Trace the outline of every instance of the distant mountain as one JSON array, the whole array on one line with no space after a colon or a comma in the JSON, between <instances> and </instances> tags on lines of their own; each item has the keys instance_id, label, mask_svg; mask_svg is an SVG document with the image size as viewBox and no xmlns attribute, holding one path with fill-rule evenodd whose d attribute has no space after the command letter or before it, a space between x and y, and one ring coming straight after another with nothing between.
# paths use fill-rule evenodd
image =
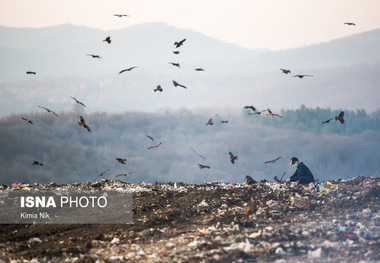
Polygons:
<instances>
[{"instance_id":1,"label":"distant mountain","mask_svg":"<svg viewBox=\"0 0 380 263\"><path fill-rule=\"evenodd\" d=\"M370 64L380 62L380 29L378 29L358 34L357 34L323 43L288 50L272 52L271 51L263 52L252 58L247 59L241 66L251 70L277 70L279 66L299 71L306 69L312 69L336 67L345 66L349 66L357 64Z\"/></svg>"},{"instance_id":2,"label":"distant mountain","mask_svg":"<svg viewBox=\"0 0 380 263\"><path fill-rule=\"evenodd\" d=\"M135 65L145 68L154 68L159 71L159 67L166 67L169 62L178 62L191 64L200 67L217 63L226 64L235 63L251 56L258 54L259 50L249 50L211 38L190 30L183 30L161 23L150 23L129 27L121 30L105 31L68 24L37 29L33 28L12 28L0 27L0 55L2 59L0 63L1 80L18 80L26 70L34 70L49 78L68 76L76 76L91 77L117 73L124 67ZM183 46L179 48L174 48L174 42L187 38ZM96 54L102 57L101 62L85 54ZM112 41L109 45L103 41L109 35ZM181 51L180 55L173 54L174 50Z\"/></svg>"},{"instance_id":3,"label":"distant mountain","mask_svg":"<svg viewBox=\"0 0 380 263\"><path fill-rule=\"evenodd\" d=\"M380 61L380 29L358 34L324 43L293 49L275 52L267 50L250 50L214 39L197 32L181 29L161 23L150 23L133 26L119 30L106 31L68 24L43 28L14 28L0 27L0 52L1 60L0 64L1 80L8 81L20 80L26 70L34 70L46 77L53 78L67 76L73 76L91 78L116 73L124 67L135 65L148 69L152 72L161 72L162 67L166 70L167 62L179 62L190 67L206 67L220 73L248 73L260 71L276 70L280 67L287 67L297 70L354 65L360 63L375 63ZM183 46L177 49L173 46L174 42L186 38ZM93 59L85 54L99 54L103 59ZM109 45L103 41L108 35L112 41ZM181 52L180 56L173 54L174 50Z\"/></svg>"}]
</instances>

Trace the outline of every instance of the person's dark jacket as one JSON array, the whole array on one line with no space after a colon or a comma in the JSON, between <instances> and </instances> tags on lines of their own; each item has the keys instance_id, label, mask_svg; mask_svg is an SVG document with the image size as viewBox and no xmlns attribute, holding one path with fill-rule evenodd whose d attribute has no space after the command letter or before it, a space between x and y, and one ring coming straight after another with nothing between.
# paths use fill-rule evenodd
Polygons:
<instances>
[{"instance_id":1,"label":"person's dark jacket","mask_svg":"<svg viewBox=\"0 0 380 263\"><path fill-rule=\"evenodd\" d=\"M290 181L293 182L299 181L297 182L300 184L308 184L314 181L314 177L309 168L302 162L297 166L297 168L294 174L290 177Z\"/></svg>"}]
</instances>

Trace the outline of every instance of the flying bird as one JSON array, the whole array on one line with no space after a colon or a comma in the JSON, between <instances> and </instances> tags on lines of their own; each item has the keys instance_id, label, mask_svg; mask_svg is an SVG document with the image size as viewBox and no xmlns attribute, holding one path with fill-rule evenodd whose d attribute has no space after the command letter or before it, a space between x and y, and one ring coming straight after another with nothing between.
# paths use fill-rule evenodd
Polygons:
<instances>
[{"instance_id":1,"label":"flying bird","mask_svg":"<svg viewBox=\"0 0 380 263\"><path fill-rule=\"evenodd\" d=\"M127 173L115 175L115 177L119 177L124 176L126 177L132 174L133 173L135 172L127 172Z\"/></svg>"},{"instance_id":2,"label":"flying bird","mask_svg":"<svg viewBox=\"0 0 380 263\"><path fill-rule=\"evenodd\" d=\"M51 110L47 108L41 106L37 106L39 107L46 110L47 112L52 113L57 117L59 117L58 114Z\"/></svg>"},{"instance_id":3,"label":"flying bird","mask_svg":"<svg viewBox=\"0 0 380 263\"><path fill-rule=\"evenodd\" d=\"M104 41L108 43L109 45L111 42L111 37L109 36L102 41Z\"/></svg>"},{"instance_id":4,"label":"flying bird","mask_svg":"<svg viewBox=\"0 0 380 263\"><path fill-rule=\"evenodd\" d=\"M230 121L226 120L220 120L221 123L224 124L228 123Z\"/></svg>"},{"instance_id":5,"label":"flying bird","mask_svg":"<svg viewBox=\"0 0 380 263\"><path fill-rule=\"evenodd\" d=\"M36 72L32 71L27 71L26 74L30 75L31 74L36 75Z\"/></svg>"},{"instance_id":6,"label":"flying bird","mask_svg":"<svg viewBox=\"0 0 380 263\"><path fill-rule=\"evenodd\" d=\"M76 103L81 105L85 107L87 107L85 105L74 97L71 96L71 97Z\"/></svg>"},{"instance_id":7,"label":"flying bird","mask_svg":"<svg viewBox=\"0 0 380 263\"><path fill-rule=\"evenodd\" d=\"M346 22L344 23L345 25L356 26L356 24L352 22Z\"/></svg>"},{"instance_id":8,"label":"flying bird","mask_svg":"<svg viewBox=\"0 0 380 263\"><path fill-rule=\"evenodd\" d=\"M282 156L278 157L272 160L267 161L263 164L273 163L273 164L277 161L283 157L280 157Z\"/></svg>"},{"instance_id":9,"label":"flying bird","mask_svg":"<svg viewBox=\"0 0 380 263\"><path fill-rule=\"evenodd\" d=\"M180 84L177 82L173 80L173 84L176 88L177 86L187 89L187 87L181 84Z\"/></svg>"},{"instance_id":10,"label":"flying bird","mask_svg":"<svg viewBox=\"0 0 380 263\"><path fill-rule=\"evenodd\" d=\"M194 154L198 156L204 160L207 159L205 157L200 154L195 150L193 148L189 148L194 152Z\"/></svg>"},{"instance_id":11,"label":"flying bird","mask_svg":"<svg viewBox=\"0 0 380 263\"><path fill-rule=\"evenodd\" d=\"M137 68L137 66L135 66L125 69L122 70L118 73L120 74L124 72L134 70L132 69Z\"/></svg>"},{"instance_id":12,"label":"flying bird","mask_svg":"<svg viewBox=\"0 0 380 263\"><path fill-rule=\"evenodd\" d=\"M123 14L115 14L112 16L121 17L129 17L129 15Z\"/></svg>"},{"instance_id":13,"label":"flying bird","mask_svg":"<svg viewBox=\"0 0 380 263\"><path fill-rule=\"evenodd\" d=\"M155 145L153 145L147 148L148 149L157 148L162 145L163 142L160 142Z\"/></svg>"},{"instance_id":14,"label":"flying bird","mask_svg":"<svg viewBox=\"0 0 380 263\"><path fill-rule=\"evenodd\" d=\"M122 164L126 164L127 160L128 159L122 158L116 158L117 161Z\"/></svg>"},{"instance_id":15,"label":"flying bird","mask_svg":"<svg viewBox=\"0 0 380 263\"><path fill-rule=\"evenodd\" d=\"M249 106L244 106L243 109L250 109L254 112L250 112L249 114L257 114L259 115L263 112L268 111L266 110L257 111L257 109L253 106L247 105Z\"/></svg>"},{"instance_id":16,"label":"flying bird","mask_svg":"<svg viewBox=\"0 0 380 263\"><path fill-rule=\"evenodd\" d=\"M292 76L293 77L297 77L301 79L304 77L312 77L313 75L300 74Z\"/></svg>"},{"instance_id":17,"label":"flying bird","mask_svg":"<svg viewBox=\"0 0 380 263\"><path fill-rule=\"evenodd\" d=\"M206 169L204 168L210 169L210 166L205 165L201 164L198 164L199 168L202 169Z\"/></svg>"},{"instance_id":18,"label":"flying bird","mask_svg":"<svg viewBox=\"0 0 380 263\"><path fill-rule=\"evenodd\" d=\"M268 112L267 116L268 115L273 117L276 116L281 118L283 117L279 115L274 113L268 108L267 110Z\"/></svg>"},{"instance_id":19,"label":"flying bird","mask_svg":"<svg viewBox=\"0 0 380 263\"><path fill-rule=\"evenodd\" d=\"M173 64L172 65L180 68L180 64L178 63L169 62L169 64Z\"/></svg>"},{"instance_id":20,"label":"flying bird","mask_svg":"<svg viewBox=\"0 0 380 263\"><path fill-rule=\"evenodd\" d=\"M285 174L285 172L284 172L281 178L282 179L278 179L277 175L276 177L275 175L274 180L281 184L282 182L282 180Z\"/></svg>"},{"instance_id":21,"label":"flying bird","mask_svg":"<svg viewBox=\"0 0 380 263\"><path fill-rule=\"evenodd\" d=\"M156 89L154 89L154 92L158 91L161 92L164 90L162 89L161 85L157 85Z\"/></svg>"},{"instance_id":22,"label":"flying bird","mask_svg":"<svg viewBox=\"0 0 380 263\"><path fill-rule=\"evenodd\" d=\"M235 160L237 160L238 156L234 156L230 151L229 154L230 160L232 164L235 164Z\"/></svg>"},{"instance_id":23,"label":"flying bird","mask_svg":"<svg viewBox=\"0 0 380 263\"><path fill-rule=\"evenodd\" d=\"M104 171L99 174L94 180L95 180L100 177L104 176L105 173L111 170L109 169L108 169Z\"/></svg>"},{"instance_id":24,"label":"flying bird","mask_svg":"<svg viewBox=\"0 0 380 263\"><path fill-rule=\"evenodd\" d=\"M256 108L253 106L244 106L243 109L250 109L255 112L256 112Z\"/></svg>"},{"instance_id":25,"label":"flying bird","mask_svg":"<svg viewBox=\"0 0 380 263\"><path fill-rule=\"evenodd\" d=\"M91 56L92 58L96 58L100 59L101 57L99 55L91 54L86 54L87 56Z\"/></svg>"},{"instance_id":26,"label":"flying bird","mask_svg":"<svg viewBox=\"0 0 380 263\"><path fill-rule=\"evenodd\" d=\"M213 124L213 120L211 117L206 124L207 125L213 125L214 123Z\"/></svg>"},{"instance_id":27,"label":"flying bird","mask_svg":"<svg viewBox=\"0 0 380 263\"><path fill-rule=\"evenodd\" d=\"M80 121L78 122L79 126L83 126L86 130L87 128L88 133L89 132L91 131L90 127L86 124L85 120L82 115L81 117L80 115Z\"/></svg>"},{"instance_id":28,"label":"flying bird","mask_svg":"<svg viewBox=\"0 0 380 263\"><path fill-rule=\"evenodd\" d=\"M181 53L178 51L173 51L173 53L177 55Z\"/></svg>"},{"instance_id":29,"label":"flying bird","mask_svg":"<svg viewBox=\"0 0 380 263\"><path fill-rule=\"evenodd\" d=\"M196 71L206 71L202 68L195 68Z\"/></svg>"},{"instance_id":30,"label":"flying bird","mask_svg":"<svg viewBox=\"0 0 380 263\"><path fill-rule=\"evenodd\" d=\"M344 113L345 112L341 111L338 116L336 116L327 120L322 122L321 124L325 124L330 122L331 120L335 119L337 122L338 120L343 124L345 122L344 119Z\"/></svg>"},{"instance_id":31,"label":"flying bird","mask_svg":"<svg viewBox=\"0 0 380 263\"><path fill-rule=\"evenodd\" d=\"M183 43L187 40L185 39L182 40L178 42L176 42L173 44L177 47L175 48L178 48L183 45Z\"/></svg>"},{"instance_id":32,"label":"flying bird","mask_svg":"<svg viewBox=\"0 0 380 263\"><path fill-rule=\"evenodd\" d=\"M43 164L37 161L34 161L32 164L33 166L38 165L39 166L43 166Z\"/></svg>"},{"instance_id":33,"label":"flying bird","mask_svg":"<svg viewBox=\"0 0 380 263\"><path fill-rule=\"evenodd\" d=\"M153 137L152 137L148 135L146 135L146 137L153 141L154 141Z\"/></svg>"},{"instance_id":34,"label":"flying bird","mask_svg":"<svg viewBox=\"0 0 380 263\"><path fill-rule=\"evenodd\" d=\"M291 73L291 70L281 68L280 71L281 69L282 73L287 74Z\"/></svg>"},{"instance_id":35,"label":"flying bird","mask_svg":"<svg viewBox=\"0 0 380 263\"><path fill-rule=\"evenodd\" d=\"M20 117L27 123L33 124L34 123L30 120L23 117Z\"/></svg>"},{"instance_id":36,"label":"flying bird","mask_svg":"<svg viewBox=\"0 0 380 263\"><path fill-rule=\"evenodd\" d=\"M338 116L335 116L335 118L336 122L338 120L343 124L345 122L343 116L344 118L344 113L342 110Z\"/></svg>"}]
</instances>

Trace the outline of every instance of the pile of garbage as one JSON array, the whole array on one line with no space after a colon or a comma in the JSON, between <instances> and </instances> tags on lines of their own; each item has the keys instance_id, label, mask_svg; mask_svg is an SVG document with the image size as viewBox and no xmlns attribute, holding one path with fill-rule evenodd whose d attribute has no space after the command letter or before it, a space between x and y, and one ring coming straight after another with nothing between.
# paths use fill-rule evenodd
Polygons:
<instances>
[{"instance_id":1,"label":"pile of garbage","mask_svg":"<svg viewBox=\"0 0 380 263\"><path fill-rule=\"evenodd\" d=\"M261 182L234 184L227 182L214 182L199 184L189 184L176 182L148 184L149 183L133 184L120 181L103 180L95 183L84 182L67 185L48 183L44 185L32 184L15 184L11 186L0 186L1 191L13 191L53 189L122 191L133 192L133 224L119 225L96 224L92 225L52 225L48 224L16 225L3 225L0 231L0 261L20 262L24 260L38 262L247 262L380 262L380 176L364 177L360 176L349 180L319 181L306 186L298 185L293 183Z\"/></svg>"}]
</instances>

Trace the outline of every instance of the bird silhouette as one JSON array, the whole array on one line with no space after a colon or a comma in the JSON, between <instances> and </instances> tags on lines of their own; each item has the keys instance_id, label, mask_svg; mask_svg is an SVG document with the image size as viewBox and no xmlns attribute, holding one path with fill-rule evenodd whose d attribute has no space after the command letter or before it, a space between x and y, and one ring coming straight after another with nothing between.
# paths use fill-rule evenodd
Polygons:
<instances>
[{"instance_id":1,"label":"bird silhouette","mask_svg":"<svg viewBox=\"0 0 380 263\"><path fill-rule=\"evenodd\" d=\"M160 142L155 145L153 145L147 148L148 150L153 148L157 148L161 146L163 142Z\"/></svg>"},{"instance_id":2,"label":"bird silhouette","mask_svg":"<svg viewBox=\"0 0 380 263\"><path fill-rule=\"evenodd\" d=\"M38 165L39 166L43 166L43 163L37 162L39 161L34 161L32 164L33 166Z\"/></svg>"},{"instance_id":3,"label":"bird silhouette","mask_svg":"<svg viewBox=\"0 0 380 263\"><path fill-rule=\"evenodd\" d=\"M89 133L91 131L90 127L86 124L85 120L82 115L81 117L80 115L80 121L78 122L79 126L83 126Z\"/></svg>"},{"instance_id":4,"label":"bird silhouette","mask_svg":"<svg viewBox=\"0 0 380 263\"><path fill-rule=\"evenodd\" d=\"M196 71L206 71L202 68L195 68Z\"/></svg>"},{"instance_id":5,"label":"bird silhouette","mask_svg":"<svg viewBox=\"0 0 380 263\"><path fill-rule=\"evenodd\" d=\"M282 156L278 157L272 160L267 161L263 164L273 163L273 164L277 161L283 157L280 157Z\"/></svg>"},{"instance_id":6,"label":"bird silhouette","mask_svg":"<svg viewBox=\"0 0 380 263\"><path fill-rule=\"evenodd\" d=\"M228 123L230 121L226 120L220 120L221 123L224 124Z\"/></svg>"},{"instance_id":7,"label":"bird silhouette","mask_svg":"<svg viewBox=\"0 0 380 263\"><path fill-rule=\"evenodd\" d=\"M119 177L124 176L126 177L134 173L135 172L127 172L127 173L115 175L115 177Z\"/></svg>"},{"instance_id":8,"label":"bird silhouette","mask_svg":"<svg viewBox=\"0 0 380 263\"><path fill-rule=\"evenodd\" d=\"M109 45L111 42L111 38L109 35L108 37L103 40L103 41L108 43Z\"/></svg>"},{"instance_id":9,"label":"bird silhouette","mask_svg":"<svg viewBox=\"0 0 380 263\"><path fill-rule=\"evenodd\" d=\"M194 152L194 154L198 156L204 160L207 159L205 157L200 154L195 150L193 148L189 148Z\"/></svg>"},{"instance_id":10,"label":"bird silhouette","mask_svg":"<svg viewBox=\"0 0 380 263\"><path fill-rule=\"evenodd\" d=\"M253 106L244 106L243 109L250 109L254 112L249 112L249 114L257 114L259 115L263 112L268 111L266 110L257 111L257 109Z\"/></svg>"},{"instance_id":11,"label":"bird silhouette","mask_svg":"<svg viewBox=\"0 0 380 263\"><path fill-rule=\"evenodd\" d=\"M330 121L334 119L334 118L335 117L331 118L322 122L321 124L325 124L330 122Z\"/></svg>"},{"instance_id":12,"label":"bird silhouette","mask_svg":"<svg viewBox=\"0 0 380 263\"><path fill-rule=\"evenodd\" d=\"M173 53L177 55L181 53L178 51L173 51Z\"/></svg>"},{"instance_id":13,"label":"bird silhouette","mask_svg":"<svg viewBox=\"0 0 380 263\"><path fill-rule=\"evenodd\" d=\"M26 74L30 75L31 74L36 75L36 72L32 71L27 71Z\"/></svg>"},{"instance_id":14,"label":"bird silhouette","mask_svg":"<svg viewBox=\"0 0 380 263\"><path fill-rule=\"evenodd\" d=\"M52 113L57 117L59 117L58 114L51 110L45 107L39 106L37 107L39 107L46 110L47 112Z\"/></svg>"},{"instance_id":15,"label":"bird silhouette","mask_svg":"<svg viewBox=\"0 0 380 263\"><path fill-rule=\"evenodd\" d=\"M32 124L34 123L30 120L23 117L21 117L24 121L28 123Z\"/></svg>"},{"instance_id":16,"label":"bird silhouette","mask_svg":"<svg viewBox=\"0 0 380 263\"><path fill-rule=\"evenodd\" d=\"M267 110L268 112L267 116L268 115L273 117L276 116L281 118L283 117L279 115L274 113L268 108Z\"/></svg>"},{"instance_id":17,"label":"bird silhouette","mask_svg":"<svg viewBox=\"0 0 380 263\"><path fill-rule=\"evenodd\" d=\"M112 16L121 17L129 17L129 15L125 14L115 14Z\"/></svg>"},{"instance_id":18,"label":"bird silhouette","mask_svg":"<svg viewBox=\"0 0 380 263\"><path fill-rule=\"evenodd\" d=\"M356 24L352 22L346 22L344 23L345 25L356 26Z\"/></svg>"},{"instance_id":19,"label":"bird silhouette","mask_svg":"<svg viewBox=\"0 0 380 263\"><path fill-rule=\"evenodd\" d=\"M153 141L154 141L153 137L152 137L148 135L146 135L146 137Z\"/></svg>"},{"instance_id":20,"label":"bird silhouette","mask_svg":"<svg viewBox=\"0 0 380 263\"><path fill-rule=\"evenodd\" d=\"M210 166L201 164L198 164L199 168L202 169L206 169L204 168L210 169Z\"/></svg>"},{"instance_id":21,"label":"bird silhouette","mask_svg":"<svg viewBox=\"0 0 380 263\"><path fill-rule=\"evenodd\" d=\"M207 125L213 125L214 123L213 124L213 120L211 117L206 124Z\"/></svg>"},{"instance_id":22,"label":"bird silhouette","mask_svg":"<svg viewBox=\"0 0 380 263\"><path fill-rule=\"evenodd\" d=\"M173 64L172 65L177 67L180 68L180 64L178 63L169 62L169 64Z\"/></svg>"},{"instance_id":23,"label":"bird silhouette","mask_svg":"<svg viewBox=\"0 0 380 263\"><path fill-rule=\"evenodd\" d=\"M235 164L236 159L237 161L238 156L234 156L231 151L230 153L229 151L229 154L230 160L232 164Z\"/></svg>"},{"instance_id":24,"label":"bird silhouette","mask_svg":"<svg viewBox=\"0 0 380 263\"><path fill-rule=\"evenodd\" d=\"M344 113L342 110L337 117L336 115L335 118L336 122L338 120L343 124L345 122L344 119Z\"/></svg>"},{"instance_id":25,"label":"bird silhouette","mask_svg":"<svg viewBox=\"0 0 380 263\"><path fill-rule=\"evenodd\" d=\"M338 120L343 124L345 122L344 119L344 113L345 112L341 111L338 116L333 117L327 120L322 122L321 124L325 124L330 122L331 120L335 119L337 122Z\"/></svg>"},{"instance_id":26,"label":"bird silhouette","mask_svg":"<svg viewBox=\"0 0 380 263\"><path fill-rule=\"evenodd\" d=\"M87 56L91 56L92 58L96 58L100 59L101 57L99 55L91 54L86 54Z\"/></svg>"},{"instance_id":27,"label":"bird silhouette","mask_svg":"<svg viewBox=\"0 0 380 263\"><path fill-rule=\"evenodd\" d=\"M128 159L122 158L116 158L117 161L122 164L126 164L127 160Z\"/></svg>"},{"instance_id":28,"label":"bird silhouette","mask_svg":"<svg viewBox=\"0 0 380 263\"><path fill-rule=\"evenodd\" d=\"M281 69L282 73L287 74L291 73L291 70L281 68L280 71Z\"/></svg>"},{"instance_id":29,"label":"bird silhouette","mask_svg":"<svg viewBox=\"0 0 380 263\"><path fill-rule=\"evenodd\" d=\"M104 176L105 173L111 170L109 169L108 169L104 171L99 174L94 180L95 180L100 177Z\"/></svg>"},{"instance_id":30,"label":"bird silhouette","mask_svg":"<svg viewBox=\"0 0 380 263\"><path fill-rule=\"evenodd\" d=\"M176 42L173 44L177 47L175 48L178 48L183 45L183 43L187 40L185 39L182 40L178 42Z\"/></svg>"},{"instance_id":31,"label":"bird silhouette","mask_svg":"<svg viewBox=\"0 0 380 263\"><path fill-rule=\"evenodd\" d=\"M173 80L173 84L176 88L178 86L183 88L186 89L187 89L187 87L181 84L180 84L177 82Z\"/></svg>"},{"instance_id":32,"label":"bird silhouette","mask_svg":"<svg viewBox=\"0 0 380 263\"><path fill-rule=\"evenodd\" d=\"M81 105L85 107L86 107L85 104L84 104L78 100L74 97L71 96L71 97L76 103Z\"/></svg>"},{"instance_id":33,"label":"bird silhouette","mask_svg":"<svg viewBox=\"0 0 380 263\"><path fill-rule=\"evenodd\" d=\"M282 179L278 179L278 177L276 176L274 176L274 180L281 184L282 182L282 180L285 174L285 172L284 172L281 178Z\"/></svg>"},{"instance_id":34,"label":"bird silhouette","mask_svg":"<svg viewBox=\"0 0 380 263\"><path fill-rule=\"evenodd\" d=\"M297 74L299 75L295 75L291 77L297 77L301 79L305 77L313 77L313 75L301 74Z\"/></svg>"},{"instance_id":35,"label":"bird silhouette","mask_svg":"<svg viewBox=\"0 0 380 263\"><path fill-rule=\"evenodd\" d=\"M135 66L125 69L122 70L118 73L120 74L124 72L130 71L134 69L135 68L137 68L137 66Z\"/></svg>"},{"instance_id":36,"label":"bird silhouette","mask_svg":"<svg viewBox=\"0 0 380 263\"><path fill-rule=\"evenodd\" d=\"M161 85L157 85L156 89L154 89L154 92L158 91L161 92L164 90L162 89Z\"/></svg>"},{"instance_id":37,"label":"bird silhouette","mask_svg":"<svg viewBox=\"0 0 380 263\"><path fill-rule=\"evenodd\" d=\"M244 106L243 109L250 109L255 112L256 112L256 108L253 106L249 106L251 105L247 106Z\"/></svg>"}]
</instances>

